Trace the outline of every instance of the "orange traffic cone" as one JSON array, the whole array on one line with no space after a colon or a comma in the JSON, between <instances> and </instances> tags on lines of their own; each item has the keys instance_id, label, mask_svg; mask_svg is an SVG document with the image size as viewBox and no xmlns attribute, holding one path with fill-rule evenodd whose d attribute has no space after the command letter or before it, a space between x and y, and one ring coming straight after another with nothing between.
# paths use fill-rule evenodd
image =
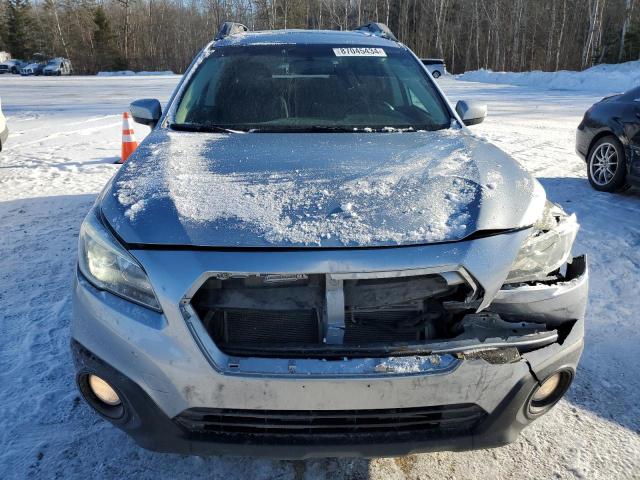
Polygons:
<instances>
[{"instance_id":1,"label":"orange traffic cone","mask_svg":"<svg viewBox=\"0 0 640 480\"><path fill-rule=\"evenodd\" d=\"M124 163L133 152L137 148L138 144L135 138L134 130L131 126L130 121L130 117L128 112L124 112L123 115L122 140L121 159L119 163Z\"/></svg>"}]
</instances>

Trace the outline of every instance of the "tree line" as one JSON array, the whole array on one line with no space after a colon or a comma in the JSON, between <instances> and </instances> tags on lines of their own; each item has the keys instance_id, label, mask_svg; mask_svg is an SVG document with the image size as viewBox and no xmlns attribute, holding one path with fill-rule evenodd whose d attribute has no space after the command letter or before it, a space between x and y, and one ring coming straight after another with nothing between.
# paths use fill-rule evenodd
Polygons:
<instances>
[{"instance_id":1,"label":"tree line","mask_svg":"<svg viewBox=\"0 0 640 480\"><path fill-rule=\"evenodd\" d=\"M14 58L29 59L37 54L68 57L77 73L93 73L103 70L170 70L182 73L198 50L213 38L221 23L227 20L239 21L252 29L300 28L348 30L368 21L387 23L399 40L411 47L419 56L445 58L450 72L459 72L481 68L510 71L571 69L580 70L602 62L612 63L640 59L640 0L33 0L0 0L0 50L10 51Z\"/></svg>"}]
</instances>

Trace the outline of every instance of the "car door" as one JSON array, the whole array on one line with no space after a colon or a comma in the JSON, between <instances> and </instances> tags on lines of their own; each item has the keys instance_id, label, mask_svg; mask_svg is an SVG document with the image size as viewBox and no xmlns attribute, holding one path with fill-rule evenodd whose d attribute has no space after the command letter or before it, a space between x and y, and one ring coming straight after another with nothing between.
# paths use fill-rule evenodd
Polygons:
<instances>
[{"instance_id":1,"label":"car door","mask_svg":"<svg viewBox=\"0 0 640 480\"><path fill-rule=\"evenodd\" d=\"M629 142L630 164L630 174L635 177L640 177L640 88L637 94L628 99L625 106L624 126L626 136Z\"/></svg>"}]
</instances>

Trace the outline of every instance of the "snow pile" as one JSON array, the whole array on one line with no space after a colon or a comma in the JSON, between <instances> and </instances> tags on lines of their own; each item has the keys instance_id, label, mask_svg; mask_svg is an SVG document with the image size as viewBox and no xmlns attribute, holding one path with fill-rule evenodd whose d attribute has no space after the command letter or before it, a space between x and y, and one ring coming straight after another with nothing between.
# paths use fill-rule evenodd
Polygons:
<instances>
[{"instance_id":1,"label":"snow pile","mask_svg":"<svg viewBox=\"0 0 640 480\"><path fill-rule=\"evenodd\" d=\"M129 70L125 70L121 71L102 71L95 74L100 77L128 76L159 76L176 75L171 71L142 71L136 72Z\"/></svg>"},{"instance_id":2,"label":"snow pile","mask_svg":"<svg viewBox=\"0 0 640 480\"><path fill-rule=\"evenodd\" d=\"M550 89L597 92L604 94L624 92L632 88L640 86L640 60L617 64L602 64L580 72L572 71L545 72L541 71L523 72L497 72L483 69L464 73L456 76L458 80L477 82L539 87L543 86Z\"/></svg>"},{"instance_id":3,"label":"snow pile","mask_svg":"<svg viewBox=\"0 0 640 480\"><path fill-rule=\"evenodd\" d=\"M376 365L375 370L376 373L392 373L403 374L418 373L427 371L434 366L439 365L441 360L439 355L430 355L427 356L391 357Z\"/></svg>"}]
</instances>

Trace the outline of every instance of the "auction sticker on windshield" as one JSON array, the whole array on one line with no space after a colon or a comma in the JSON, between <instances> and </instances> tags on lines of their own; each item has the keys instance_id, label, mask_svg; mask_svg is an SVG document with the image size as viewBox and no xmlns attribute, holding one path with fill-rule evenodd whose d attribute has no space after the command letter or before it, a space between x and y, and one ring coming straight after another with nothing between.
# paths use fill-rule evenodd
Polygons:
<instances>
[{"instance_id":1,"label":"auction sticker on windshield","mask_svg":"<svg viewBox=\"0 0 640 480\"><path fill-rule=\"evenodd\" d=\"M352 56L377 57L386 57L385 51L381 48L354 47L345 47L341 48L333 48L334 54L337 56Z\"/></svg>"}]
</instances>

